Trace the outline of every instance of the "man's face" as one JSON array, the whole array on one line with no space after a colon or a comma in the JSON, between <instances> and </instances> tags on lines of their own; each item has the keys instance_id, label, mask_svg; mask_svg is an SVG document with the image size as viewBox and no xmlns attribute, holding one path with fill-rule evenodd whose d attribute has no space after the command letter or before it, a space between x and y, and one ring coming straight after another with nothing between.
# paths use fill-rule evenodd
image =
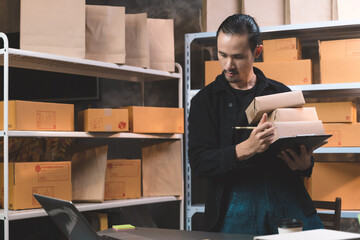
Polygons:
<instances>
[{"instance_id":1,"label":"man's face","mask_svg":"<svg viewBox=\"0 0 360 240\"><path fill-rule=\"evenodd\" d=\"M218 58L227 80L231 84L245 84L248 80L251 75L254 61L254 55L251 51L248 41L248 36L244 34L245 35L227 35L220 31L217 40Z\"/></svg>"}]
</instances>

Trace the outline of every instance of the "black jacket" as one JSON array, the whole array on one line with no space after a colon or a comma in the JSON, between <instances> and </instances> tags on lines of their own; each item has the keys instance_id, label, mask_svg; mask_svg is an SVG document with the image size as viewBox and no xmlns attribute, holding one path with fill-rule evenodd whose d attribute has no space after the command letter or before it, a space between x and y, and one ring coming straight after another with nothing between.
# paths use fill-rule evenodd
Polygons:
<instances>
[{"instance_id":1,"label":"black jacket","mask_svg":"<svg viewBox=\"0 0 360 240\"><path fill-rule=\"evenodd\" d=\"M216 80L201 90L197 95L192 98L189 119L189 157L190 163L193 173L200 177L208 178L205 211L205 228L210 231L218 231L225 210L226 202L226 194L225 187L231 172L246 168L251 169L252 165L258 161L259 156L254 156L252 159L247 160L250 164L239 164L236 160L235 145L233 142L233 127L235 126L236 106L236 101L235 96L231 93L229 85L223 74L217 76ZM291 184L295 185L305 214L308 215L315 212L311 199L308 195L301 180L300 175L310 176L313 166L313 162L309 169L299 174L292 171L286 166L284 162L278 159L270 165L262 163L257 165L256 169L262 168L263 171L278 171L289 175L291 179ZM259 69L253 68L257 78L255 96L259 96L291 91L288 87L281 83L267 78L264 75ZM270 156L260 156L261 158Z\"/></svg>"}]
</instances>

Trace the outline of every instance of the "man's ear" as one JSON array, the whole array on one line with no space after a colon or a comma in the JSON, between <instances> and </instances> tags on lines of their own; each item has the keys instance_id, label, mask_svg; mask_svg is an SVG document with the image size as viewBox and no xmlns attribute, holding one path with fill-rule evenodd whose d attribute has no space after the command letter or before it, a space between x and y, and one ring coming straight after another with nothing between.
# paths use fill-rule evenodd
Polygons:
<instances>
[{"instance_id":1,"label":"man's ear","mask_svg":"<svg viewBox=\"0 0 360 240\"><path fill-rule=\"evenodd\" d=\"M255 50L255 58L258 58L261 54L263 50L263 45L258 45Z\"/></svg>"}]
</instances>

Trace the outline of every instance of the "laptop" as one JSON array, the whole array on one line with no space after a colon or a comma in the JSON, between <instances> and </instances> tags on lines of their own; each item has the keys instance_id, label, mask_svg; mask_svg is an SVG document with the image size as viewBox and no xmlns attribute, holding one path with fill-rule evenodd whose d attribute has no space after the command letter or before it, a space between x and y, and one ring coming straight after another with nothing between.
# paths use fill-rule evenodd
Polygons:
<instances>
[{"instance_id":1,"label":"laptop","mask_svg":"<svg viewBox=\"0 0 360 240\"><path fill-rule=\"evenodd\" d=\"M98 235L92 228L85 218L79 211L72 202L54 198L36 194L32 194L44 209L54 222L67 237L68 239L73 240L83 239L90 240L117 240L122 239L104 235Z\"/></svg>"}]
</instances>

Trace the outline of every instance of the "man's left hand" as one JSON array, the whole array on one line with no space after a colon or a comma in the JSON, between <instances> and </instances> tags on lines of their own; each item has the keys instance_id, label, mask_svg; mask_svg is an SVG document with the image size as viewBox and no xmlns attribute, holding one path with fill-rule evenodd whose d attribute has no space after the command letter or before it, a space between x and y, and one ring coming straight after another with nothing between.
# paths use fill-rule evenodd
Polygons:
<instances>
[{"instance_id":1,"label":"man's left hand","mask_svg":"<svg viewBox=\"0 0 360 240\"><path fill-rule=\"evenodd\" d=\"M290 149L287 149L281 152L278 156L279 158L283 159L291 170L297 170L302 171L308 169L311 165L311 158L313 151L313 149L307 150L305 146L301 144L300 149L300 154L297 154L294 150Z\"/></svg>"}]
</instances>

